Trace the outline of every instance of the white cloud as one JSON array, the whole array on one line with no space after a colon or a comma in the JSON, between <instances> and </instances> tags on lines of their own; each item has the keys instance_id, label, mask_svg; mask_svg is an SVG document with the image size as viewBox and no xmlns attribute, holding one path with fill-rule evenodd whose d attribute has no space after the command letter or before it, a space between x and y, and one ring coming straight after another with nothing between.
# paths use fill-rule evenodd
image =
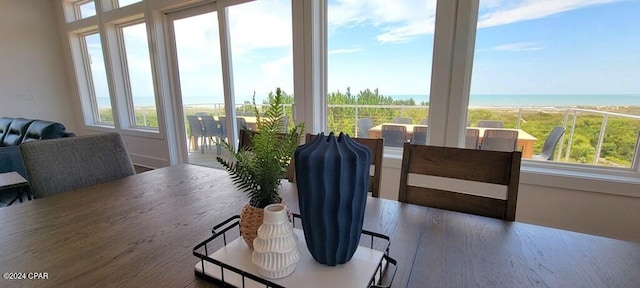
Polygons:
<instances>
[{"instance_id":1,"label":"white cloud","mask_svg":"<svg viewBox=\"0 0 640 288\"><path fill-rule=\"evenodd\" d=\"M279 0L261 0L229 7L230 37L234 55L240 55L248 51L255 49L265 48L288 47L292 47L292 26L291 1Z\"/></svg>"},{"instance_id":2,"label":"white cloud","mask_svg":"<svg viewBox=\"0 0 640 288\"><path fill-rule=\"evenodd\" d=\"M382 43L405 42L422 35L429 35L434 33L436 0L399 0L391 2L384 0L330 0L328 10L329 29L337 29L341 27L360 26L368 25L376 27L381 31L377 36L377 40ZM481 28L502 25L547 17L556 14L592 6L621 1L623 0L481 0L478 27Z\"/></svg>"},{"instance_id":3,"label":"white cloud","mask_svg":"<svg viewBox=\"0 0 640 288\"><path fill-rule=\"evenodd\" d=\"M541 50L544 48L537 43L533 43L519 42L517 43L513 43L505 44L493 47L491 50L506 51L530 51Z\"/></svg>"},{"instance_id":4,"label":"white cloud","mask_svg":"<svg viewBox=\"0 0 640 288\"><path fill-rule=\"evenodd\" d=\"M362 51L362 49L360 48L354 48L352 49L337 49L328 51L328 54L332 55L333 54L341 54L356 53Z\"/></svg>"},{"instance_id":5,"label":"white cloud","mask_svg":"<svg viewBox=\"0 0 640 288\"><path fill-rule=\"evenodd\" d=\"M377 40L382 43L397 42L405 42L410 40L417 36L424 35L429 35L434 33L435 25L435 19L426 19L412 23L407 24L399 27L389 28L385 29L385 32L377 36Z\"/></svg>"},{"instance_id":6,"label":"white cloud","mask_svg":"<svg viewBox=\"0 0 640 288\"><path fill-rule=\"evenodd\" d=\"M556 14L583 8L590 6L616 2L621 0L537 0L511 1L501 1L491 0L491 4L485 7L478 19L478 28L488 27L509 24L524 21L543 18Z\"/></svg>"},{"instance_id":7,"label":"white cloud","mask_svg":"<svg viewBox=\"0 0 640 288\"><path fill-rule=\"evenodd\" d=\"M436 0L398 0L391 2L383 0L337 0L329 2L328 15L329 29L334 29L345 26L349 26L370 25L378 27L383 31L377 38L381 43L394 42L402 42L407 41L417 36L427 34L432 34L435 20L435 12Z\"/></svg>"}]
</instances>

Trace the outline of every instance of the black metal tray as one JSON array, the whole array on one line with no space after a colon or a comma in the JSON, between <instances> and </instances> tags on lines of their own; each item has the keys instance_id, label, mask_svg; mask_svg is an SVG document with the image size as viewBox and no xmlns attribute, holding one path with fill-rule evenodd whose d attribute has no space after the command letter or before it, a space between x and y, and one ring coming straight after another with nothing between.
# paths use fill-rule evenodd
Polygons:
<instances>
[{"instance_id":1,"label":"black metal tray","mask_svg":"<svg viewBox=\"0 0 640 288\"><path fill-rule=\"evenodd\" d=\"M246 271L251 269L243 269L242 264L231 264L211 257L228 247L237 247L238 241L242 241L239 229L239 215L235 215L212 228L213 235L195 246L192 254L200 259L195 266L195 274L199 277L225 287L287 287L279 279L271 280L262 278L259 274ZM397 268L397 261L389 256L390 238L385 235L369 231L363 229L360 244L361 248L366 248L380 252L376 265L375 269L367 283L362 283L362 287L391 287ZM323 265L327 269L337 269L330 272L324 271L322 279L331 279L331 273L340 272L341 265L329 268ZM293 214L293 227L301 223L299 214ZM295 286L302 285L306 287L313 286L313 282L306 281ZM317 284L321 287L328 287L326 281ZM354 287L353 283L349 284L345 283L345 287ZM299 252L309 254L308 250ZM295 273L282 279L292 277ZM343 265L349 265L353 260ZM304 242L304 238L297 240Z\"/></svg>"}]
</instances>

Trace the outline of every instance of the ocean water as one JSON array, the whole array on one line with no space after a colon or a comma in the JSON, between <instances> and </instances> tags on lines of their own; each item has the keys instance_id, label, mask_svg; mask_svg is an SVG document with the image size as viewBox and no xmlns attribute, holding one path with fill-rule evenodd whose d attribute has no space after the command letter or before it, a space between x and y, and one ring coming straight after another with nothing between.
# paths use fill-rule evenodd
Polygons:
<instances>
[{"instance_id":1,"label":"ocean water","mask_svg":"<svg viewBox=\"0 0 640 288\"><path fill-rule=\"evenodd\" d=\"M560 107L583 106L640 106L640 94L636 95L597 95L593 94L585 95L570 95L566 94L560 95L499 95L477 94L475 95L470 95L469 106L476 106L501 107ZM395 99L405 99L413 98L418 104L422 101L428 101L428 95L389 95Z\"/></svg>"},{"instance_id":2,"label":"ocean water","mask_svg":"<svg viewBox=\"0 0 640 288\"><path fill-rule=\"evenodd\" d=\"M634 95L630 94L602 95L591 94L587 95L570 95L566 94L560 95L492 95L482 94L482 95L470 95L470 106L507 107L560 107L583 106L640 106L640 94ZM223 102L222 98L215 98L207 96L197 96L193 97L185 97L183 101L185 105L210 104L219 103ZM428 95L388 95L395 99L402 100L414 99L417 104L423 101L428 101ZM135 101L136 106L153 106L153 97L138 97ZM102 97L98 97L98 106L102 107L110 105L108 98ZM245 97L237 97L237 103L252 100L250 95ZM257 99L257 102L261 103L263 99Z\"/></svg>"}]
</instances>

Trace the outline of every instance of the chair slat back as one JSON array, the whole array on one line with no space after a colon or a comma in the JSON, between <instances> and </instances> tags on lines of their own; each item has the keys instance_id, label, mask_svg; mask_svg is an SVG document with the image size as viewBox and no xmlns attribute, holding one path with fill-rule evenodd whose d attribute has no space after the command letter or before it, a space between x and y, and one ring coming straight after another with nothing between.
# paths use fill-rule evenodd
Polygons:
<instances>
[{"instance_id":1,"label":"chair slat back","mask_svg":"<svg viewBox=\"0 0 640 288\"><path fill-rule=\"evenodd\" d=\"M478 149L479 129L466 129L465 146L465 148L470 149Z\"/></svg>"},{"instance_id":2,"label":"chair slat back","mask_svg":"<svg viewBox=\"0 0 640 288\"><path fill-rule=\"evenodd\" d=\"M517 145L518 131L512 130L502 130L486 129L484 132L482 141L481 146L481 150L503 151L508 152L513 151L517 149Z\"/></svg>"},{"instance_id":3,"label":"chair slat back","mask_svg":"<svg viewBox=\"0 0 640 288\"><path fill-rule=\"evenodd\" d=\"M404 147L399 192L399 201L450 210L469 213L513 221L515 216L520 170L521 151L506 152L417 145L406 143ZM506 199L498 199L490 197L474 195L419 186L408 183L408 174L416 174L502 185L507 187Z\"/></svg>"}]
</instances>

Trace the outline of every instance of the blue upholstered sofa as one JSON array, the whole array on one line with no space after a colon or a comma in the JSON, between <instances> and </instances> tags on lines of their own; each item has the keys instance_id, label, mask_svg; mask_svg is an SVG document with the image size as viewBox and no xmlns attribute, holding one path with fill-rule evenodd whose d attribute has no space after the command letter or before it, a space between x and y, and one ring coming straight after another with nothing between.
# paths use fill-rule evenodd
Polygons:
<instances>
[{"instance_id":1,"label":"blue upholstered sofa","mask_svg":"<svg viewBox=\"0 0 640 288\"><path fill-rule=\"evenodd\" d=\"M31 119L0 117L0 173L15 171L27 179L26 170L20 152L19 145L25 142L65 137L76 136L72 133L66 132L64 124L48 121Z\"/></svg>"}]
</instances>

